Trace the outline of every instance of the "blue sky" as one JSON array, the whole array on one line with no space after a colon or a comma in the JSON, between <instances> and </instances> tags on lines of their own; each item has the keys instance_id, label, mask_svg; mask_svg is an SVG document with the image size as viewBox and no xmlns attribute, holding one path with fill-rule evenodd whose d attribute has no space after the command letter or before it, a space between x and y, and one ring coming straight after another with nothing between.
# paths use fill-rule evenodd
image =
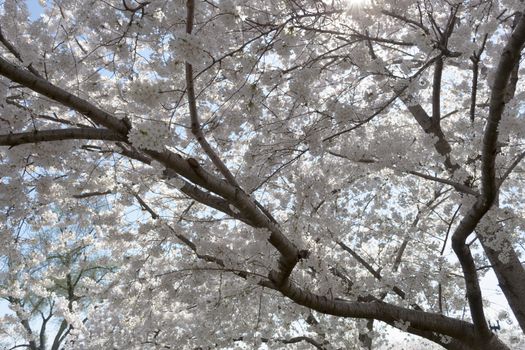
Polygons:
<instances>
[{"instance_id":1,"label":"blue sky","mask_svg":"<svg viewBox=\"0 0 525 350\"><path fill-rule=\"evenodd\" d=\"M43 9L40 5L38 0L26 0L29 10L31 14L31 19L34 20L38 19L40 15L43 11Z\"/></svg>"}]
</instances>

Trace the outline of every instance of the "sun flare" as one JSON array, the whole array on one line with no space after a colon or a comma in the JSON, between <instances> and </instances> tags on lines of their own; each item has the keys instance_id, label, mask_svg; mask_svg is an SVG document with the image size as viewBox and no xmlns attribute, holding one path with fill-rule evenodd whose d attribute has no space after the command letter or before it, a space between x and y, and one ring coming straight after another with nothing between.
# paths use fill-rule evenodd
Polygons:
<instances>
[{"instance_id":1,"label":"sun flare","mask_svg":"<svg viewBox=\"0 0 525 350\"><path fill-rule=\"evenodd\" d=\"M352 9L359 9L371 4L372 2L372 0L342 0L343 3L348 7Z\"/></svg>"}]
</instances>

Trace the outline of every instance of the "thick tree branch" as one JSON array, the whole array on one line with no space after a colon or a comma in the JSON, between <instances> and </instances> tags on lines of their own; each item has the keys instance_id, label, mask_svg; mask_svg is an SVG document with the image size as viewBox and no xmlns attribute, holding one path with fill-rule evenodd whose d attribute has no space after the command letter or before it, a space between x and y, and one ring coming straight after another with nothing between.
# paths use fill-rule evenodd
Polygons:
<instances>
[{"instance_id":1,"label":"thick tree branch","mask_svg":"<svg viewBox=\"0 0 525 350\"><path fill-rule=\"evenodd\" d=\"M521 49L525 41L525 16L521 16L520 20L503 51L502 55L494 76L495 76L490 99L489 114L483 140L482 157L482 194L489 202L495 199L497 188L497 184L495 170L495 160L497 151L498 127L500 121L505 107L505 101L510 76L518 63Z\"/></svg>"},{"instance_id":2,"label":"thick tree branch","mask_svg":"<svg viewBox=\"0 0 525 350\"><path fill-rule=\"evenodd\" d=\"M113 141L125 141L125 137L111 130L95 128L67 128L65 129L43 130L36 130L32 132L28 132L8 134L0 135L0 146L16 146L25 144L41 142L58 141L76 139L98 140Z\"/></svg>"},{"instance_id":3,"label":"thick tree branch","mask_svg":"<svg viewBox=\"0 0 525 350\"><path fill-rule=\"evenodd\" d=\"M519 60L514 66L511 72L508 84L507 85L504 98L504 102L507 103L511 101L514 98L519 78ZM512 26L512 30L515 30L517 26L522 18L525 11L517 12L514 16L514 18ZM523 43L519 50L520 53L524 46Z\"/></svg>"},{"instance_id":4,"label":"thick tree branch","mask_svg":"<svg viewBox=\"0 0 525 350\"><path fill-rule=\"evenodd\" d=\"M296 303L326 314L343 317L364 318L373 318L387 323L402 322L409 322L410 326L418 330L422 335L427 332L437 332L459 340L464 343L470 345L472 349L509 349L494 336L493 336L481 343L472 324L438 314L408 309L388 304L377 300L369 303L361 302L354 302L332 299L317 295L301 289L293 285L290 280L277 289Z\"/></svg>"},{"instance_id":5,"label":"thick tree branch","mask_svg":"<svg viewBox=\"0 0 525 350\"><path fill-rule=\"evenodd\" d=\"M475 264L469 246L465 243L467 238L474 230L480 221L493 204L497 196L498 184L496 177L495 162L497 152L498 128L505 106L505 98L510 76L519 59L521 49L525 41L525 17L522 17L509 39L503 51L495 73L495 78L490 99L489 115L484 133L482 150L481 189L481 195L463 218L452 236L452 246L461 264L466 282L467 296L473 321L481 337L490 337L490 331L487 326L483 310L482 298ZM519 324L525 330L525 318Z\"/></svg>"},{"instance_id":6,"label":"thick tree branch","mask_svg":"<svg viewBox=\"0 0 525 350\"><path fill-rule=\"evenodd\" d=\"M441 83L444 65L443 58L439 57L436 61L434 68L433 84L432 93L432 115L431 119L432 123L435 128L440 128L441 112Z\"/></svg>"},{"instance_id":7,"label":"thick tree branch","mask_svg":"<svg viewBox=\"0 0 525 350\"><path fill-rule=\"evenodd\" d=\"M124 136L128 135L129 127L126 122L115 117L92 104L39 77L9 62L0 56L0 74L11 80L45 96L86 116L96 123L104 126Z\"/></svg>"}]
</instances>

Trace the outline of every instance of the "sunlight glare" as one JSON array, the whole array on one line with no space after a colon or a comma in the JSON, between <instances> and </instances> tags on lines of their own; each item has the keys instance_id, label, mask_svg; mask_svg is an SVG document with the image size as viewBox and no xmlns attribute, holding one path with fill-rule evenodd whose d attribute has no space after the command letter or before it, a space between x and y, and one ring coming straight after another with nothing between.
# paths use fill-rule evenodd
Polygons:
<instances>
[{"instance_id":1,"label":"sunlight glare","mask_svg":"<svg viewBox=\"0 0 525 350\"><path fill-rule=\"evenodd\" d=\"M366 6L371 4L372 2L372 0L342 0L346 5L352 9L358 9Z\"/></svg>"}]
</instances>

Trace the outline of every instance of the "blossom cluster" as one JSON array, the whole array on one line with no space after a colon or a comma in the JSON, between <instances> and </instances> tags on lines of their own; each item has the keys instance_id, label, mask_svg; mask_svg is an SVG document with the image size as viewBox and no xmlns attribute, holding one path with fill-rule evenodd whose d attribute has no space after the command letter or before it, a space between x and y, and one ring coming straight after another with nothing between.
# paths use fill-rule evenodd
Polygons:
<instances>
[{"instance_id":1,"label":"blossom cluster","mask_svg":"<svg viewBox=\"0 0 525 350\"><path fill-rule=\"evenodd\" d=\"M177 34L177 35L174 39L170 44L170 49L175 52L176 58L177 61L186 62L193 64L201 63L207 60L209 57L205 52L203 48L205 46L202 42L197 36L182 32Z\"/></svg>"},{"instance_id":2,"label":"blossom cluster","mask_svg":"<svg viewBox=\"0 0 525 350\"><path fill-rule=\"evenodd\" d=\"M141 149L145 149L162 152L164 150L164 146L169 142L171 135L168 126L161 122L145 122L133 127L128 134L129 141L136 147Z\"/></svg>"},{"instance_id":3,"label":"blossom cluster","mask_svg":"<svg viewBox=\"0 0 525 350\"><path fill-rule=\"evenodd\" d=\"M133 100L137 103L149 106L153 106L157 105L160 99L161 95L160 95L158 83L153 83L148 81L142 80L136 80L130 83L129 89L129 93Z\"/></svg>"}]
</instances>

